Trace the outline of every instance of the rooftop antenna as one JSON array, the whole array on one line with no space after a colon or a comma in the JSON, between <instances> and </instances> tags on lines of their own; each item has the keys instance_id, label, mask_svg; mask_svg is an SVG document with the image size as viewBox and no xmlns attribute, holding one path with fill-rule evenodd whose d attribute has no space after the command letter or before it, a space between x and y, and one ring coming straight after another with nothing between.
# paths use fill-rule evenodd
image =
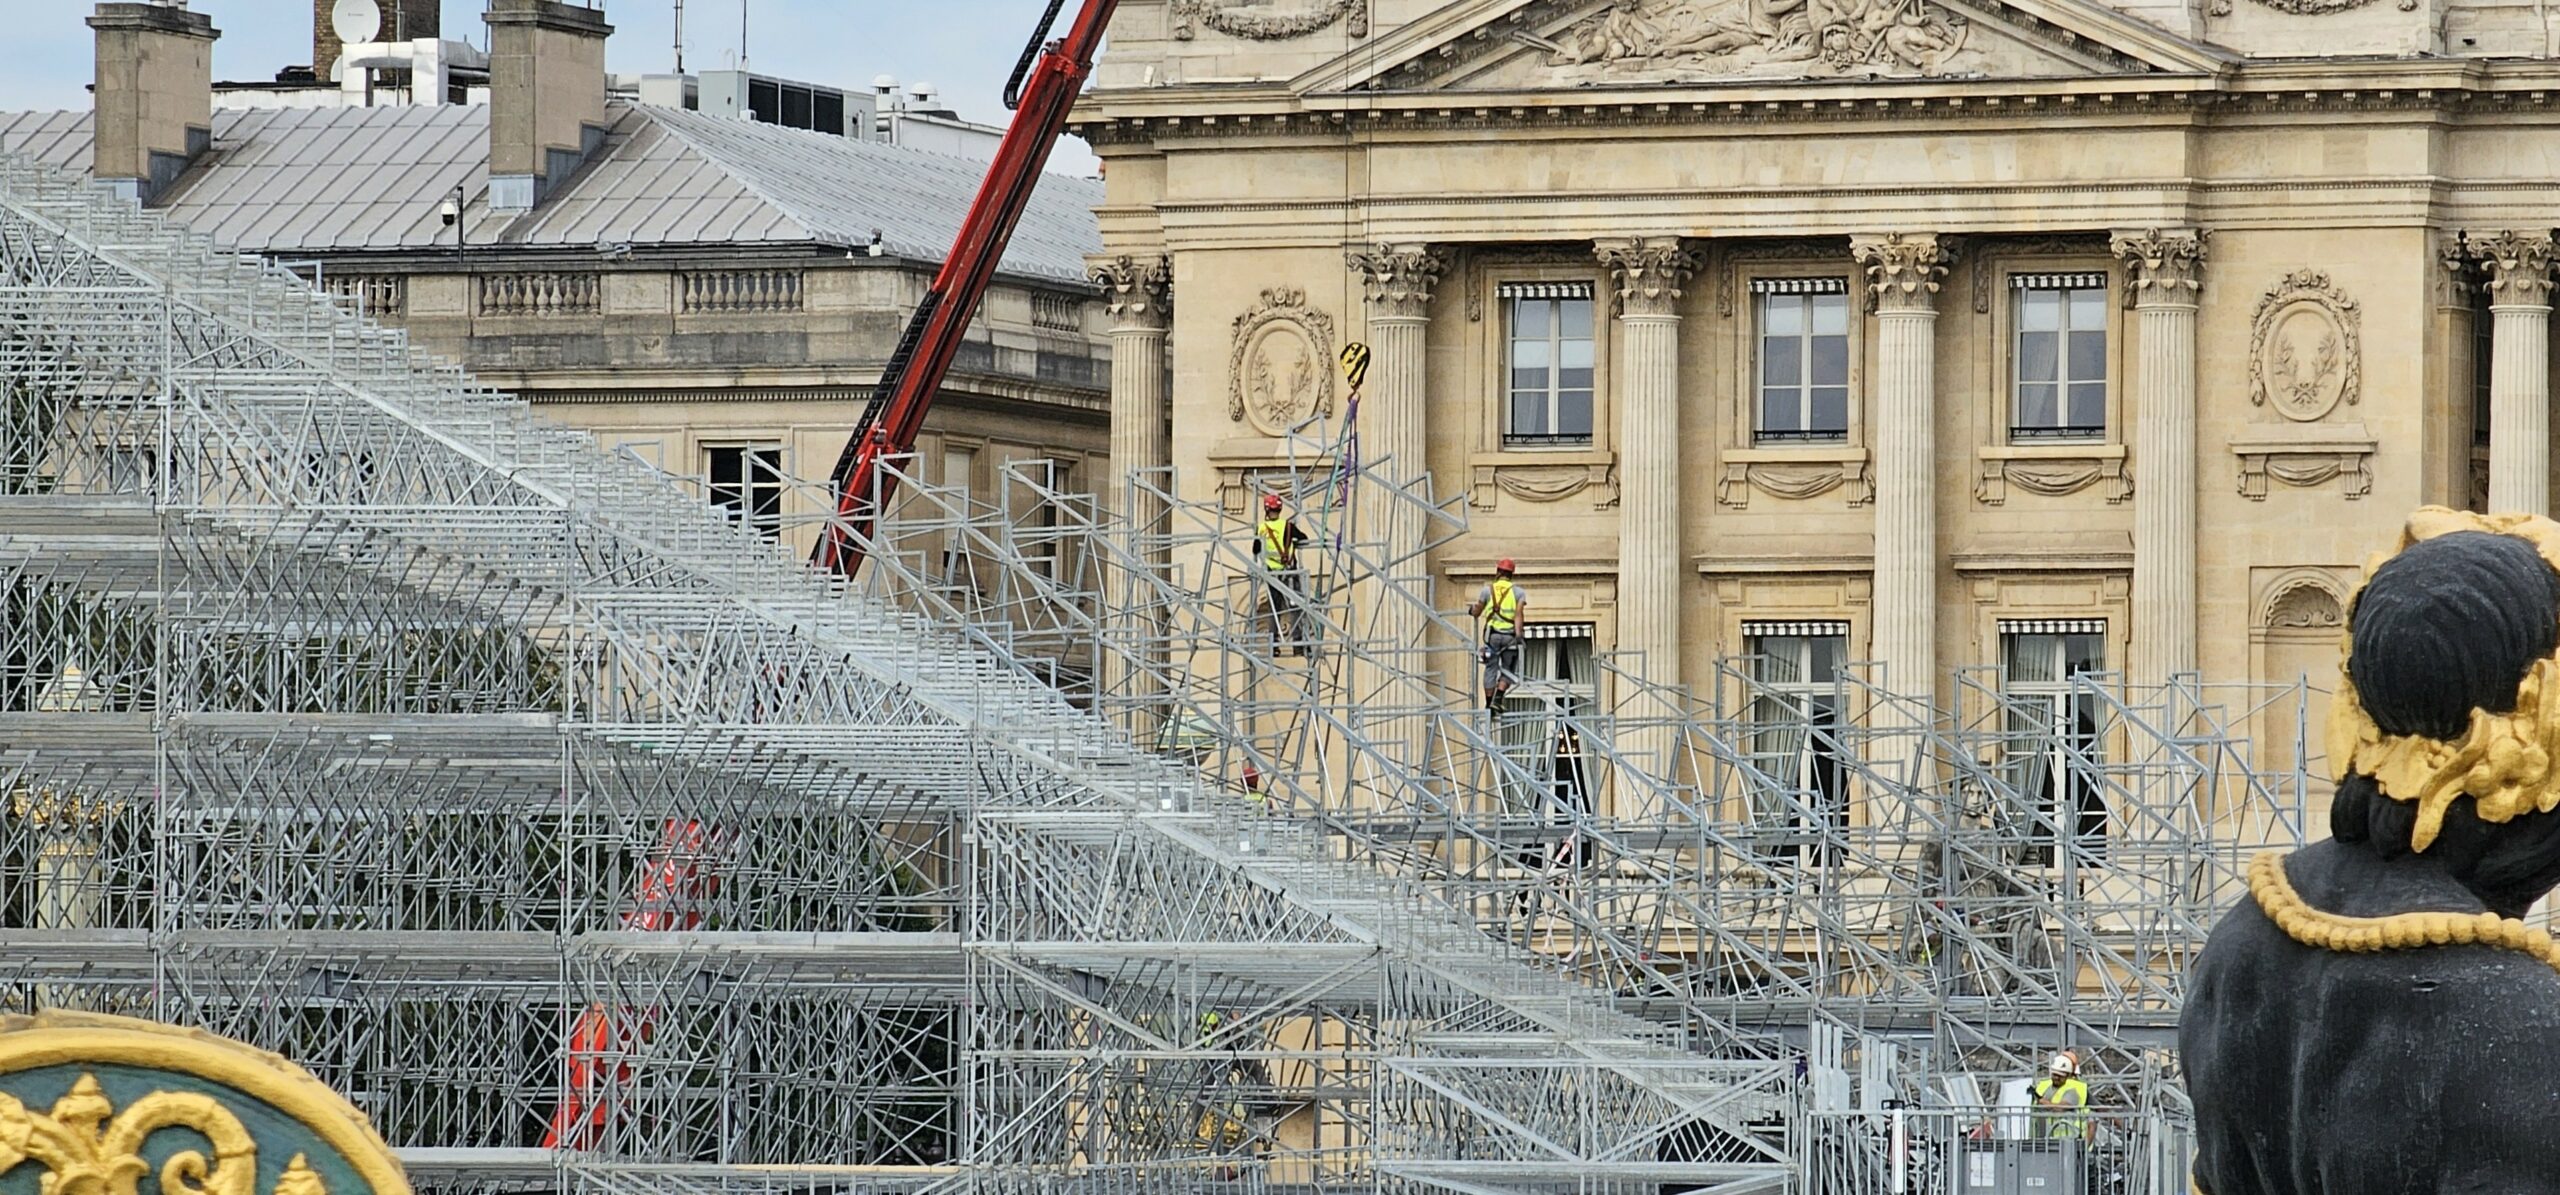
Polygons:
<instances>
[{"instance_id":1,"label":"rooftop antenna","mask_svg":"<svg viewBox=\"0 0 2560 1195\"><path fill-rule=\"evenodd\" d=\"M684 50L683 28L684 0L673 0L673 35L674 73L680 76L684 74L683 54Z\"/></svg>"},{"instance_id":2,"label":"rooftop antenna","mask_svg":"<svg viewBox=\"0 0 2560 1195\"><path fill-rule=\"evenodd\" d=\"M738 68L742 71L748 70L748 42L747 31L750 0L740 0L740 35Z\"/></svg>"}]
</instances>

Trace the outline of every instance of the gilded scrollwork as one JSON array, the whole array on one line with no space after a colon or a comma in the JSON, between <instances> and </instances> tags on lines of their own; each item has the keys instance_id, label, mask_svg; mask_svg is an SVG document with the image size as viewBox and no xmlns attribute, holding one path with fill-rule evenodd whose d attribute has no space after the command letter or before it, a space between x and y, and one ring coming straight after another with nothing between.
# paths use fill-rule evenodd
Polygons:
<instances>
[{"instance_id":1,"label":"gilded scrollwork","mask_svg":"<svg viewBox=\"0 0 2560 1195\"><path fill-rule=\"evenodd\" d=\"M347 1099L283 1057L198 1030L105 1014L54 1009L30 1015L0 1017L0 1176L32 1163L39 1195L139 1195L147 1185L159 1195L412 1195L397 1157ZM260 1153L288 1158L271 1188L258 1179Z\"/></svg>"},{"instance_id":2,"label":"gilded scrollwork","mask_svg":"<svg viewBox=\"0 0 2560 1195\"><path fill-rule=\"evenodd\" d=\"M0 1175L31 1159L49 1171L40 1188L49 1195L135 1195L151 1167L141 1154L145 1141L162 1129L183 1129L202 1136L213 1148L212 1158L193 1148L175 1151L162 1163L157 1178L162 1195L254 1195L256 1146L242 1122L213 1095L199 1092L157 1091L137 1099L118 1113L93 1074L84 1073L47 1113L32 1112L16 1097L0 1092ZM319 1178L297 1154L274 1195L327 1195Z\"/></svg>"}]
</instances>

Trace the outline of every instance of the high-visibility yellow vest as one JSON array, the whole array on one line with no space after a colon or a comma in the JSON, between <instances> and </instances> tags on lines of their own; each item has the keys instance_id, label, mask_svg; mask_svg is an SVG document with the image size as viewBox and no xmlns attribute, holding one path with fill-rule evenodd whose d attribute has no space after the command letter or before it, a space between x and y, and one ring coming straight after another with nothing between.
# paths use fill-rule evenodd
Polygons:
<instances>
[{"instance_id":1,"label":"high-visibility yellow vest","mask_svg":"<svg viewBox=\"0 0 2560 1195\"><path fill-rule=\"evenodd\" d=\"M1289 537L1290 523L1285 517L1274 517L1257 523L1256 534L1262 548L1262 558L1266 569L1277 571L1291 567Z\"/></svg>"},{"instance_id":2,"label":"high-visibility yellow vest","mask_svg":"<svg viewBox=\"0 0 2560 1195\"><path fill-rule=\"evenodd\" d=\"M1519 603L1514 584L1509 578L1497 577L1490 586L1490 600L1486 603L1483 615L1484 630L1491 632L1511 632L1517 629Z\"/></svg>"},{"instance_id":3,"label":"high-visibility yellow vest","mask_svg":"<svg viewBox=\"0 0 2560 1195\"><path fill-rule=\"evenodd\" d=\"M2065 1079L2060 1086L2058 1098L2053 1080L2047 1078L2036 1081L2031 1089L2039 1114L2050 1119L2046 1135L2052 1138L2081 1138L2087 1135L2089 1122L2085 1112L2089 1102L2089 1090L2086 1083L2076 1078ZM2076 1110L2069 1113L2048 1111L2048 1105L2058 1103Z\"/></svg>"}]
</instances>

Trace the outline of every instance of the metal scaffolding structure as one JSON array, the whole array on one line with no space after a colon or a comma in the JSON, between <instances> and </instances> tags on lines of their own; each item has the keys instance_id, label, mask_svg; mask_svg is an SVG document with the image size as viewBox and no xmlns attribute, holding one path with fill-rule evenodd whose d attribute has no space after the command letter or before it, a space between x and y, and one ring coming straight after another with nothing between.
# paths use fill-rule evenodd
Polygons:
<instances>
[{"instance_id":1,"label":"metal scaffolding structure","mask_svg":"<svg viewBox=\"0 0 2560 1195\"><path fill-rule=\"evenodd\" d=\"M1425 582L1424 555L1465 533L1463 510L1393 459L1337 474L1333 444L1292 440L1299 462L1253 481L1288 494L1317 533L1304 605L1276 622L1241 517L1159 475L1125 481L1158 516L1131 527L1025 473L978 498L905 475L857 585L803 569L670 479L540 420L271 266L233 256L73 179L0 157L0 862L0 1006L104 1008L204 1026L295 1057L366 1110L427 1189L629 1192L1333 1190L1396 1191L1917 1190L1998 1113L1974 1082L2025 1073L2058 1045L2081 1050L2109 1117L2099 1143L2128 1192L2183 1189L2171 1040L2181 971L2259 844L2299 842L2311 788L2303 690L2127 689L2091 675L2031 700L1970 673L1941 710L1841 677L1817 695L1739 659L1709 692L1650 689L1604 653L1587 687L1524 685L1498 718L1480 708L1468 636Z\"/></svg>"},{"instance_id":2,"label":"metal scaffolding structure","mask_svg":"<svg viewBox=\"0 0 2560 1195\"><path fill-rule=\"evenodd\" d=\"M276 267L230 255L80 181L7 162L0 179L0 588L10 634L0 659L0 776L14 813L0 839L2 1003L124 1010L210 1028L295 1057L360 1103L429 1189L1155 1190L1174 1180L1263 1189L1770 1189L1785 1182L1792 1077L1771 1061L1697 1053L1684 1026L1645 1018L1476 927L1428 881L1345 859L1318 822L1275 817L1123 734L966 629L807 571L664 480L431 361Z\"/></svg>"},{"instance_id":3,"label":"metal scaffolding structure","mask_svg":"<svg viewBox=\"0 0 2560 1195\"><path fill-rule=\"evenodd\" d=\"M1580 686L1530 678L1496 715L1481 710L1471 632L1413 565L1466 530L1459 502L1432 500L1429 477L1386 460L1337 470L1341 443L1297 437L1287 465L1205 497L1181 491L1170 474L1126 479L1149 526L1121 525L1033 471L1010 474L984 499L912 478L874 556L873 593L976 632L995 651L1061 662L1076 700L1282 818L1320 827L1335 853L1429 888L1494 937L1716 1056L1787 1064L1800 1079L1786 1135L1802 1190L1944 1190L1961 1143L2025 1124L1996 1110L1997 1081L2034 1075L2057 1048L2075 1051L2107 1112L2089 1158L2115 1190L2183 1191L2187 1115L2172 1048L2184 965L2245 886L2241 869L2258 850L2301 843L2326 792L2309 726L2317 694L2307 686L2173 685L2140 692L2097 672L2015 687L1996 668L1959 671L1943 709L1876 689L1854 668L1809 687L1763 658L1720 662L1711 693L1648 687L1629 662L1600 653ZM1302 576L1274 591L1249 528L1255 492L1275 493L1313 529ZM1363 530L1382 510L1429 533L1394 550ZM1422 639L1381 637L1388 603L1424 621Z\"/></svg>"}]
</instances>

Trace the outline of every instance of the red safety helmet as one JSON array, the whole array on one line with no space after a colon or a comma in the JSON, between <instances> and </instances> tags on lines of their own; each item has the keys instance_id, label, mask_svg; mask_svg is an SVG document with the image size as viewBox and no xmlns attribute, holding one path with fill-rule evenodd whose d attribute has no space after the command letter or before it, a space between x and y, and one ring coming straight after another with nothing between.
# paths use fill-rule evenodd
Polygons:
<instances>
[{"instance_id":1,"label":"red safety helmet","mask_svg":"<svg viewBox=\"0 0 2560 1195\"><path fill-rule=\"evenodd\" d=\"M1498 573L1511 573L1515 571L1515 561L1511 558L1505 557L1497 560L1496 567Z\"/></svg>"},{"instance_id":2,"label":"red safety helmet","mask_svg":"<svg viewBox=\"0 0 2560 1195\"><path fill-rule=\"evenodd\" d=\"M1278 511L1284 505L1281 497L1275 493L1266 493L1263 498L1263 506L1266 511Z\"/></svg>"}]
</instances>

